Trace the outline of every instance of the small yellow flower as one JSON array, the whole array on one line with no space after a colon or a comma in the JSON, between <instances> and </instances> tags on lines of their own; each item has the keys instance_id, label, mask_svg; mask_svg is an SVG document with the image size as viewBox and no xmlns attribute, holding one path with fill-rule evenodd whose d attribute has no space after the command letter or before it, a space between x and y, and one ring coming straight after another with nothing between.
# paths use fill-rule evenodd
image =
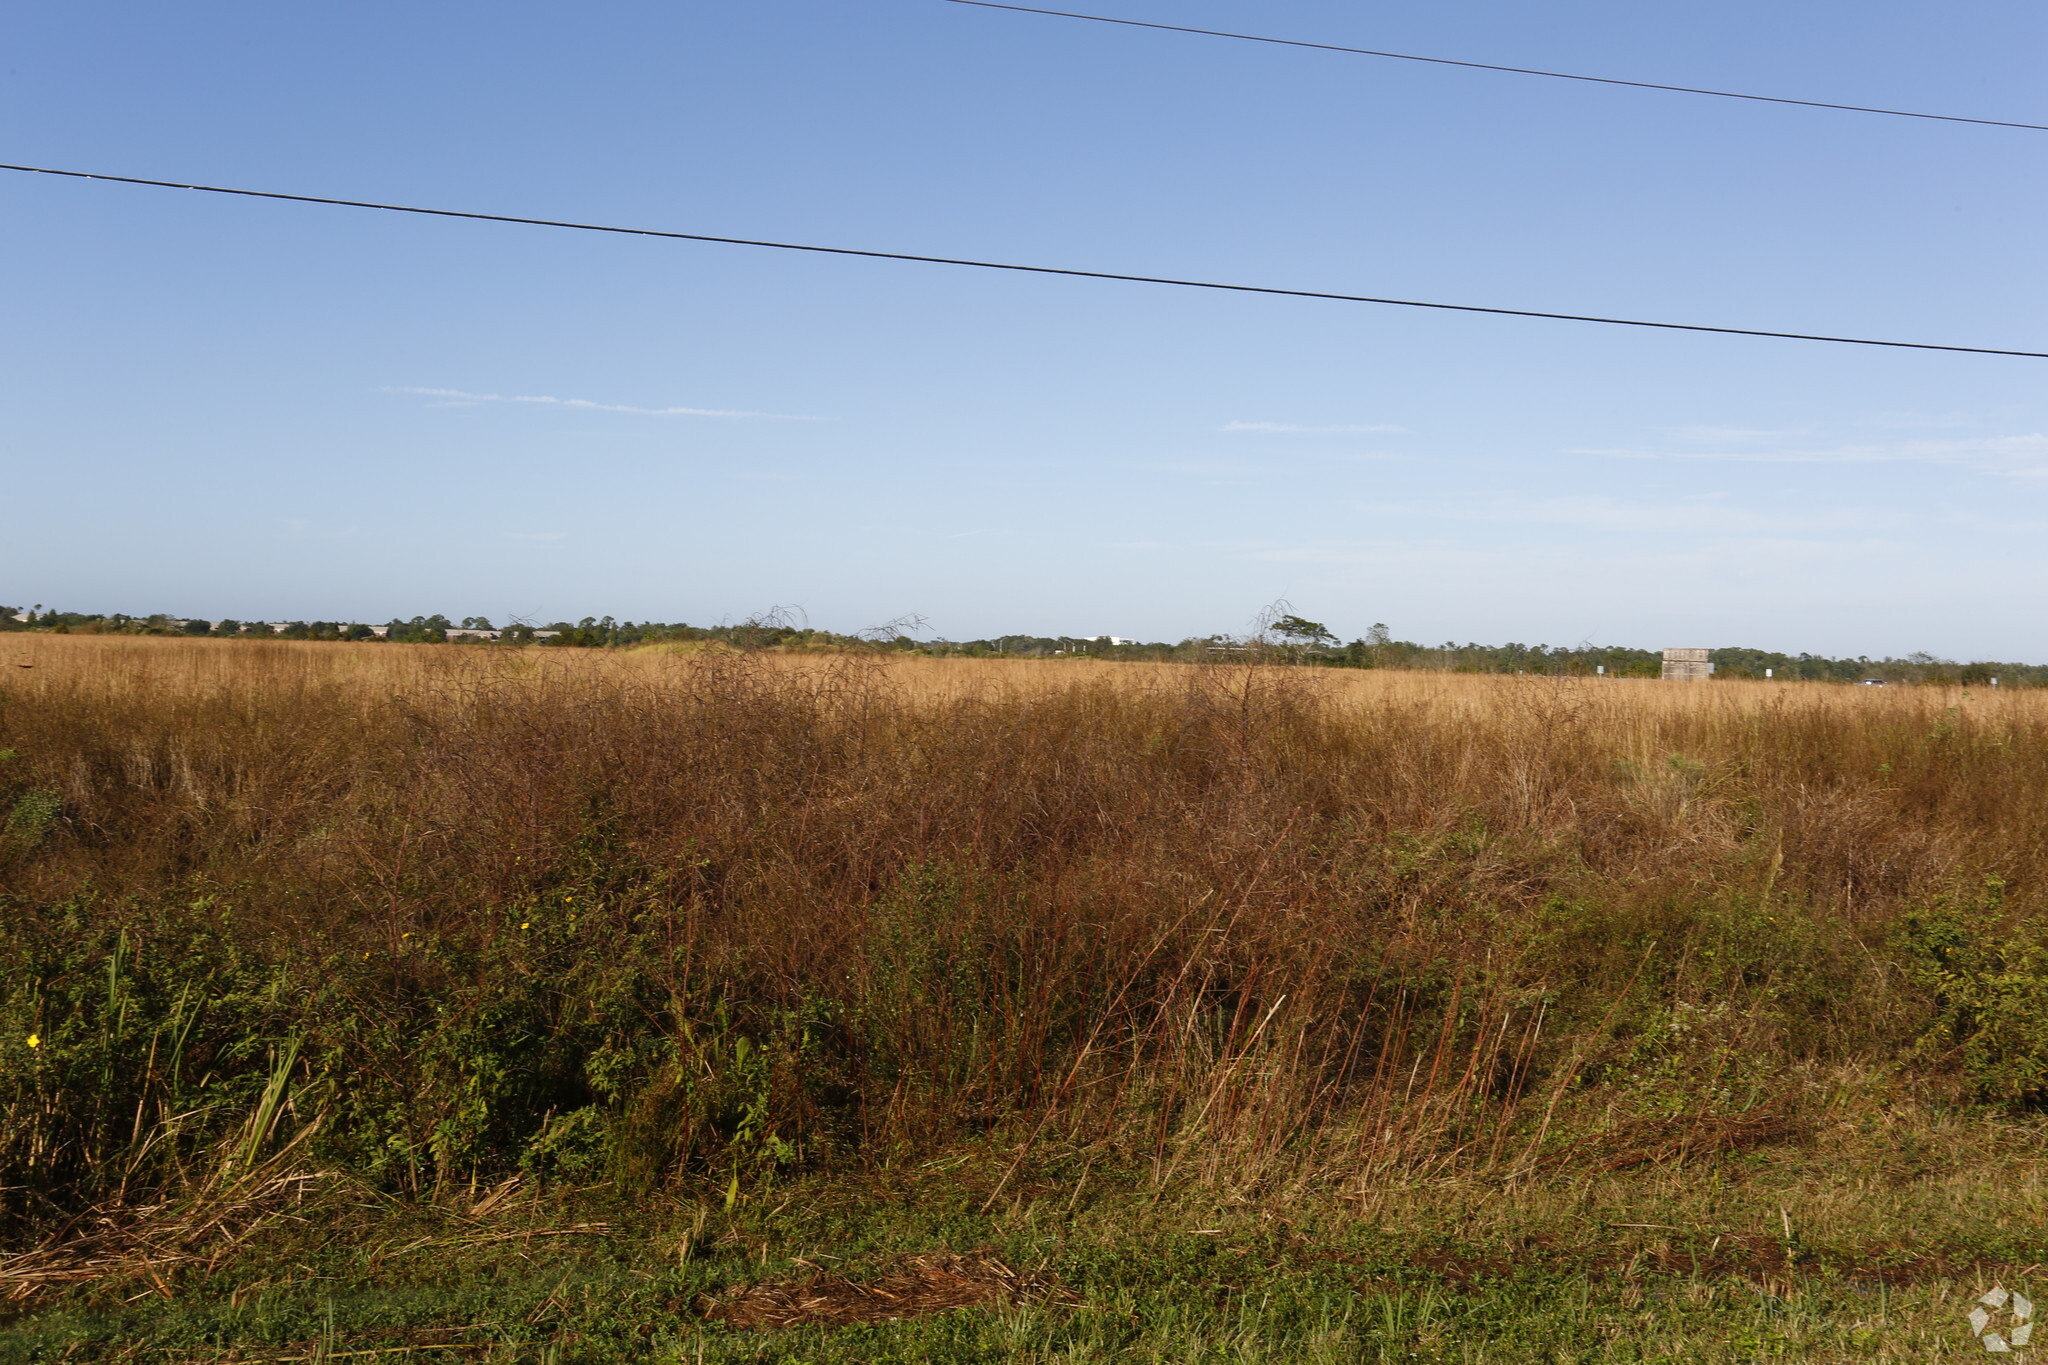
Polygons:
<instances>
[{"instance_id":1,"label":"small yellow flower","mask_svg":"<svg viewBox=\"0 0 2048 1365\"><path fill-rule=\"evenodd\" d=\"M520 927L523 930L530 929L530 921L528 922L523 922Z\"/></svg>"},{"instance_id":2,"label":"small yellow flower","mask_svg":"<svg viewBox=\"0 0 2048 1365\"><path fill-rule=\"evenodd\" d=\"M39 1034L31 1033L26 1040L27 1046L32 1049L38 1049L42 1043Z\"/></svg>"}]
</instances>

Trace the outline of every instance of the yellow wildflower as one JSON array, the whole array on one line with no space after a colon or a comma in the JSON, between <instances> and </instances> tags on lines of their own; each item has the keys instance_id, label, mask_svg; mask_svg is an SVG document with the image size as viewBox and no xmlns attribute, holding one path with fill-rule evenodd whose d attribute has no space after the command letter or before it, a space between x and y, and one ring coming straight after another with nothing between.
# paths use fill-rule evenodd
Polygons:
<instances>
[{"instance_id":1,"label":"yellow wildflower","mask_svg":"<svg viewBox=\"0 0 2048 1365\"><path fill-rule=\"evenodd\" d=\"M32 1033L26 1038L27 1046L33 1049L39 1049L41 1042L39 1034Z\"/></svg>"}]
</instances>

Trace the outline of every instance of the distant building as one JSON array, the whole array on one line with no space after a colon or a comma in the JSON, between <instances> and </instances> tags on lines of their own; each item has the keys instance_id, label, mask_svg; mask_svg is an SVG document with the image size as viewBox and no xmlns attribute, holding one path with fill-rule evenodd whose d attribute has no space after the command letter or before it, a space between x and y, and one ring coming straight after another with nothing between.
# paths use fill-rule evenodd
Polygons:
<instances>
[{"instance_id":1,"label":"distant building","mask_svg":"<svg viewBox=\"0 0 2048 1365\"><path fill-rule=\"evenodd\" d=\"M1706 681L1714 671L1714 666L1709 660L1709 650L1705 648L1666 648L1663 652L1661 677L1665 680L1690 681Z\"/></svg>"},{"instance_id":2,"label":"distant building","mask_svg":"<svg viewBox=\"0 0 2048 1365\"><path fill-rule=\"evenodd\" d=\"M501 640L505 634L504 630L461 627L448 627L443 630L444 638L451 642L496 642ZM393 629L389 624L366 626L372 637L379 639L389 639ZM533 630L530 638L539 641L557 638L563 633L557 630Z\"/></svg>"}]
</instances>

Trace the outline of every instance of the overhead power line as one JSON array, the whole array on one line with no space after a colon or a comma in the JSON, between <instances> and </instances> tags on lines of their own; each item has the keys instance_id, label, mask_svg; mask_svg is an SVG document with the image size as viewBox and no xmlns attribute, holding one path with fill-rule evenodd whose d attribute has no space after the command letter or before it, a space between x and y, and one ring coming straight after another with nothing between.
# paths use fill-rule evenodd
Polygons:
<instances>
[{"instance_id":1,"label":"overhead power line","mask_svg":"<svg viewBox=\"0 0 2048 1365\"><path fill-rule=\"evenodd\" d=\"M1563 72L1339 45L1004 3L993 0L947 0L951 3L1022 13L1356 55L1628 87L1815 108L2048 132L2048 125L1793 98Z\"/></svg>"},{"instance_id":2,"label":"overhead power line","mask_svg":"<svg viewBox=\"0 0 2048 1365\"><path fill-rule=\"evenodd\" d=\"M2048 352L1801 333L1356 295L1343 293L927 255L609 225L198 184L65 169L0 163L0 170L281 201L356 208L428 216L844 256L1252 294L1668 330L1935 351L2048 359Z\"/></svg>"}]
</instances>

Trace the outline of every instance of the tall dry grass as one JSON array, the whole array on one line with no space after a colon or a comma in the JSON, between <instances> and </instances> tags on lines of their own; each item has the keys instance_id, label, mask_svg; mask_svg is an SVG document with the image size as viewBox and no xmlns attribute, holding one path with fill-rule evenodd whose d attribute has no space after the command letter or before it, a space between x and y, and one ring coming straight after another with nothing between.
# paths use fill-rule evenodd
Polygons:
<instances>
[{"instance_id":1,"label":"tall dry grass","mask_svg":"<svg viewBox=\"0 0 2048 1365\"><path fill-rule=\"evenodd\" d=\"M293 1132L312 1122L322 1158L403 1188L511 1169L637 1186L889 1157L993 1131L1023 1155L1047 1143L1103 1144L1169 1182L1328 1179L1366 1191L1392 1171L1613 1169L1795 1139L1849 1085L2031 1103L2048 1083L2048 1013L2029 999L2048 799L2048 695L1732 683L1690 685L1262 668L544 651L11 635L0 642L0 880L0 1201L17 1221L106 1196L118 1181L186 1179L276 1091L281 1055L290 1060Z\"/></svg>"}]
</instances>

